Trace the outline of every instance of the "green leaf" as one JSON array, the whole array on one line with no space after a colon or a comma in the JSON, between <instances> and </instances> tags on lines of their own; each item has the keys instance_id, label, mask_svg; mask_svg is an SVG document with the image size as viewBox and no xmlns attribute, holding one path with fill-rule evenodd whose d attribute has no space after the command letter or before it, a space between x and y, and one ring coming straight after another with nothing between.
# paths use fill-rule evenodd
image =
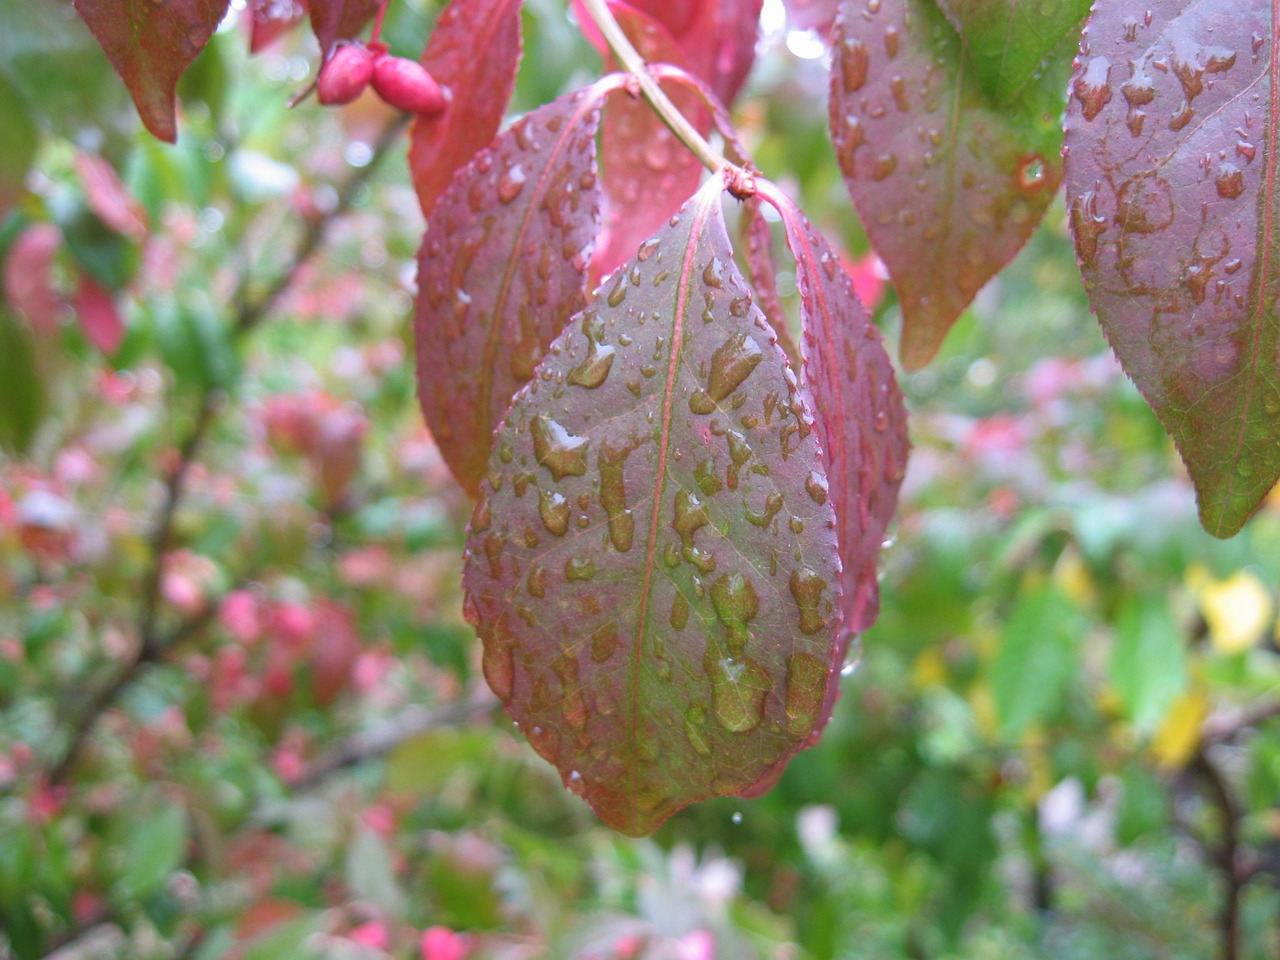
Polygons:
<instances>
[{"instance_id":1,"label":"green leaf","mask_svg":"<svg viewBox=\"0 0 1280 960\"><path fill-rule=\"evenodd\" d=\"M231 386L238 375L238 359L226 325L208 309L198 306L186 306L164 303L157 307L155 316L156 334L162 356L182 385L199 389Z\"/></svg>"},{"instance_id":2,"label":"green leaf","mask_svg":"<svg viewBox=\"0 0 1280 960\"><path fill-rule=\"evenodd\" d=\"M957 32L930 0L844 0L833 32L830 113L832 139L850 196L875 250L887 266L903 308L902 363L912 371L932 360L949 329L981 288L1013 258L1037 226L1060 184L1062 134L1059 124L1072 46L1064 41L1053 53L1049 66L1008 103L995 101L977 81Z\"/></svg>"},{"instance_id":3,"label":"green leaf","mask_svg":"<svg viewBox=\"0 0 1280 960\"><path fill-rule=\"evenodd\" d=\"M185 807L173 802L145 816L140 816L130 823L123 841L123 864L114 888L115 899L122 903L141 898L158 889L185 860L185 850L189 827L188 813Z\"/></svg>"},{"instance_id":4,"label":"green leaf","mask_svg":"<svg viewBox=\"0 0 1280 960\"><path fill-rule=\"evenodd\" d=\"M0 447L16 455L24 454L44 417L46 402L44 384L38 367L32 335L26 325L19 322L8 309L0 306Z\"/></svg>"},{"instance_id":5,"label":"green leaf","mask_svg":"<svg viewBox=\"0 0 1280 960\"><path fill-rule=\"evenodd\" d=\"M935 0L961 37L968 59L983 87L996 103L1010 103L1035 77L1035 73L1066 37L1076 35L1090 9L1092 0Z\"/></svg>"},{"instance_id":6,"label":"green leaf","mask_svg":"<svg viewBox=\"0 0 1280 960\"><path fill-rule=\"evenodd\" d=\"M67 244L79 266L91 277L110 292L118 291L126 285L137 269L139 258L138 246L108 227L77 198L63 196L55 198L50 204L51 210Z\"/></svg>"},{"instance_id":7,"label":"green leaf","mask_svg":"<svg viewBox=\"0 0 1280 960\"><path fill-rule=\"evenodd\" d=\"M810 405L734 263L721 208L722 180L713 177L612 279L554 343L494 435L492 456L471 523L464 579L469 617L481 633L485 677L538 751L611 827L636 836L650 832L677 809L707 797L747 791L773 775L813 734L839 670L830 667L841 602L834 513Z\"/></svg>"},{"instance_id":8,"label":"green leaf","mask_svg":"<svg viewBox=\"0 0 1280 960\"><path fill-rule=\"evenodd\" d=\"M1121 700L1126 718L1140 731L1151 733L1159 724L1171 704L1186 684L1185 640L1169 607L1169 599L1164 593L1124 598L1116 619L1116 635L1108 672L1109 678Z\"/></svg>"},{"instance_id":9,"label":"green leaf","mask_svg":"<svg viewBox=\"0 0 1280 960\"><path fill-rule=\"evenodd\" d=\"M1017 599L1001 633L999 649L991 666L991 682L997 716L1003 736L1015 737L1032 724L1048 719L1061 707L1072 676L1077 670L1076 651L1082 632L1081 614L1067 598L1050 584L1033 587Z\"/></svg>"},{"instance_id":10,"label":"green leaf","mask_svg":"<svg viewBox=\"0 0 1280 960\"><path fill-rule=\"evenodd\" d=\"M1174 5L1111 1L1097 4L1083 36L1066 117L1066 195L1078 258L1090 302L1120 362L1173 439L1195 485L1201 523L1211 535L1226 538L1237 533L1280 478L1280 253L1280 191L1276 188L1280 140L1275 91L1280 60L1280 22L1268 0L1192 0Z\"/></svg>"},{"instance_id":11,"label":"green leaf","mask_svg":"<svg viewBox=\"0 0 1280 960\"><path fill-rule=\"evenodd\" d=\"M363 824L358 824L347 852L345 867L346 884L354 899L372 904L388 917L397 918L404 913L405 897L396 879L391 851L379 835Z\"/></svg>"}]
</instances>

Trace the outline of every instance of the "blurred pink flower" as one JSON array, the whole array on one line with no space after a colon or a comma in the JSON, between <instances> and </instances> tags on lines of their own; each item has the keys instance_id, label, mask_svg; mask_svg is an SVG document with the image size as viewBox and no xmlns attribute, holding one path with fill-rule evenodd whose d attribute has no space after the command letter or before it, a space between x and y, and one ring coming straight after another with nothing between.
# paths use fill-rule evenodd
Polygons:
<instances>
[{"instance_id":1,"label":"blurred pink flower","mask_svg":"<svg viewBox=\"0 0 1280 960\"><path fill-rule=\"evenodd\" d=\"M241 643L249 645L260 638L263 626L261 620L258 601L253 594L245 590L235 590L226 595L221 602L219 613L219 622L229 635Z\"/></svg>"},{"instance_id":2,"label":"blurred pink flower","mask_svg":"<svg viewBox=\"0 0 1280 960\"><path fill-rule=\"evenodd\" d=\"M433 926L424 931L421 938L421 960L463 960L468 952L467 941L465 937L446 927L440 926Z\"/></svg>"},{"instance_id":3,"label":"blurred pink flower","mask_svg":"<svg viewBox=\"0 0 1280 960\"><path fill-rule=\"evenodd\" d=\"M866 254L855 262L846 264L856 292L859 298L870 312L874 312L883 298L887 275L886 267L873 251Z\"/></svg>"},{"instance_id":4,"label":"blurred pink flower","mask_svg":"<svg viewBox=\"0 0 1280 960\"><path fill-rule=\"evenodd\" d=\"M715 960L716 954L716 944L713 934L706 930L699 929L688 933L677 942L677 955L680 960Z\"/></svg>"},{"instance_id":5,"label":"blurred pink flower","mask_svg":"<svg viewBox=\"0 0 1280 960\"><path fill-rule=\"evenodd\" d=\"M388 929L383 923L376 921L369 921L352 929L346 934L346 938L355 943L375 949L385 951L390 947L390 937Z\"/></svg>"},{"instance_id":6,"label":"blurred pink flower","mask_svg":"<svg viewBox=\"0 0 1280 960\"><path fill-rule=\"evenodd\" d=\"M353 681L357 690L363 694L368 694L377 687L390 668L392 660L384 654L372 651L367 651L358 657L353 670Z\"/></svg>"}]
</instances>

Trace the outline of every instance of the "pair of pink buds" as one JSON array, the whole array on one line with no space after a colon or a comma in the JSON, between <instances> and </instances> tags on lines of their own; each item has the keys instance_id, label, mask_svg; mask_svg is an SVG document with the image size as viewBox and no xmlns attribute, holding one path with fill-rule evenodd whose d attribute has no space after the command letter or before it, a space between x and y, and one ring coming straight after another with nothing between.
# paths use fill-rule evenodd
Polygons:
<instances>
[{"instance_id":1,"label":"pair of pink buds","mask_svg":"<svg viewBox=\"0 0 1280 960\"><path fill-rule=\"evenodd\" d=\"M448 102L448 95L425 68L416 62L405 58L388 55L386 45L375 41L367 47L357 41L339 46L320 70L316 88L319 102L326 105L340 105L352 102L371 84L383 101L395 108L420 115L434 116L444 112Z\"/></svg>"}]
</instances>

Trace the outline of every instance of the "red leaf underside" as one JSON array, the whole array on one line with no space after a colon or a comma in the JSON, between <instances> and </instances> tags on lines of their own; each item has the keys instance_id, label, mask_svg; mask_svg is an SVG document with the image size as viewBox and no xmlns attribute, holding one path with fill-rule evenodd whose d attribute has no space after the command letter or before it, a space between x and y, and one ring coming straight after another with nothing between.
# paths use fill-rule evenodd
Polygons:
<instances>
[{"instance_id":1,"label":"red leaf underside","mask_svg":"<svg viewBox=\"0 0 1280 960\"><path fill-rule=\"evenodd\" d=\"M483 639L485 677L534 746L611 827L632 835L647 834L680 807L707 797L745 791L805 744L818 722L834 674L829 661L840 603L833 509L826 497L812 495L813 477L825 484L820 448L803 394L733 262L715 181L711 181L627 264L554 344L497 433L489 472L470 527L464 579L469 615Z\"/></svg>"},{"instance_id":2,"label":"red leaf underside","mask_svg":"<svg viewBox=\"0 0 1280 960\"><path fill-rule=\"evenodd\" d=\"M351 39L357 37L377 11L381 0L308 0L312 28L324 56L329 56L336 42L341 39Z\"/></svg>"},{"instance_id":3,"label":"red leaf underside","mask_svg":"<svg viewBox=\"0 0 1280 960\"><path fill-rule=\"evenodd\" d=\"M487 467L492 432L518 388L528 381L549 343L585 303L585 276L600 221L595 140L601 99L612 84L604 81L527 114L458 172L433 213L419 255L419 291L415 324L420 398L426 419L455 478L474 496Z\"/></svg>"},{"instance_id":4,"label":"red leaf underside","mask_svg":"<svg viewBox=\"0 0 1280 960\"><path fill-rule=\"evenodd\" d=\"M102 47L111 63L130 91L144 125L159 139L174 143L177 137L175 96L178 79L208 42L227 11L229 0L172 0L160 6L150 0L74 0L74 6Z\"/></svg>"},{"instance_id":5,"label":"red leaf underside","mask_svg":"<svg viewBox=\"0 0 1280 960\"><path fill-rule=\"evenodd\" d=\"M1119 2L1098 6L1083 36L1067 116L1067 200L1079 261L1092 304L1118 358L1175 441L1196 486L1201 520L1207 531L1223 538L1236 533L1280 477L1280 328L1276 305L1280 287L1280 256L1276 252L1278 213L1276 104L1280 98L1280 1L1253 0L1231 5L1193 0L1174 9Z\"/></svg>"},{"instance_id":6,"label":"red leaf underside","mask_svg":"<svg viewBox=\"0 0 1280 960\"><path fill-rule=\"evenodd\" d=\"M640 243L656 231L697 187L702 175L701 162L680 143L647 102L619 92L606 104L602 136L603 183L605 196L604 228L592 267L593 277L604 277L633 255ZM621 6L615 11L620 25L647 62L672 64L684 68L684 54L665 28L642 13ZM698 94L683 84L667 83L663 87L677 107L704 135L710 127L710 117Z\"/></svg>"},{"instance_id":7,"label":"red leaf underside","mask_svg":"<svg viewBox=\"0 0 1280 960\"><path fill-rule=\"evenodd\" d=\"M901 356L907 369L920 368L933 358L952 324L984 284L1014 256L1038 224L1060 181L1058 110L1065 78L1050 68L1013 103L994 106L974 78L954 29L929 0L844 0L833 31L830 121L834 145L853 203L898 292L904 315Z\"/></svg>"},{"instance_id":8,"label":"red leaf underside","mask_svg":"<svg viewBox=\"0 0 1280 960\"><path fill-rule=\"evenodd\" d=\"M454 0L439 17L420 62L451 95L449 107L436 117L417 117L412 131L409 159L411 174L424 213L428 217L456 171L497 134L515 85L521 54L521 0Z\"/></svg>"}]
</instances>

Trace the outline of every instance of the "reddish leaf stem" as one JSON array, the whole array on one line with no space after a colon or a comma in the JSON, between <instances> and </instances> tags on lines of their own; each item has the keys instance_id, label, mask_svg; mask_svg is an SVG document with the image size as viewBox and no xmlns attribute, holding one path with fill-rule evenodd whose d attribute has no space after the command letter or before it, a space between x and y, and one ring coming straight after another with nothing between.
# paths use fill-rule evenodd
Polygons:
<instances>
[{"instance_id":1,"label":"reddish leaf stem","mask_svg":"<svg viewBox=\"0 0 1280 960\"><path fill-rule=\"evenodd\" d=\"M377 12L375 22L370 36L369 45L372 46L379 42L382 27L387 7L388 7L390 0L382 0Z\"/></svg>"},{"instance_id":2,"label":"reddish leaf stem","mask_svg":"<svg viewBox=\"0 0 1280 960\"><path fill-rule=\"evenodd\" d=\"M621 67L636 80L640 93L677 138L714 174L727 169L726 183L746 182L750 175L716 150L681 112L665 93L646 62L626 36L604 0L583 0L584 5Z\"/></svg>"}]
</instances>

